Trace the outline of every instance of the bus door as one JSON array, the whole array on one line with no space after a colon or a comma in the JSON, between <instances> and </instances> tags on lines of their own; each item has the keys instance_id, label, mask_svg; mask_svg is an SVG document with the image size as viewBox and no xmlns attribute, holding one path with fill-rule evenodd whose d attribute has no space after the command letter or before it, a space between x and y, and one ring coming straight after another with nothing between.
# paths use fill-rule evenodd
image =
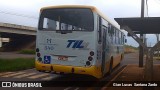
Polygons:
<instances>
[{"instance_id":1,"label":"bus door","mask_svg":"<svg viewBox=\"0 0 160 90\"><path fill-rule=\"evenodd\" d=\"M103 76L106 72L106 43L107 39L106 41L107 35L106 37L107 33L107 27L102 25L102 20L100 16L99 19L99 30L98 35L99 33L98 37L99 36L98 42L100 46L100 48L98 48L99 50L98 49L99 53L98 58L100 55L100 58L99 58L101 62L101 71Z\"/></svg>"},{"instance_id":2,"label":"bus door","mask_svg":"<svg viewBox=\"0 0 160 90\"><path fill-rule=\"evenodd\" d=\"M103 76L106 72L106 59L108 55L106 54L108 54L107 51L108 50L107 47L108 47L107 44L107 27L103 26L102 27L102 68Z\"/></svg>"}]
</instances>

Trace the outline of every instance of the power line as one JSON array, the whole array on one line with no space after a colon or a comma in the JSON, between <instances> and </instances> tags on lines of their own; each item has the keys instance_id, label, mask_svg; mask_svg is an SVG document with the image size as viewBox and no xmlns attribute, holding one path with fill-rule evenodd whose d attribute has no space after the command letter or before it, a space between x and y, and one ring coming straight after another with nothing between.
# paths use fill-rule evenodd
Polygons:
<instances>
[{"instance_id":1,"label":"power line","mask_svg":"<svg viewBox=\"0 0 160 90\"><path fill-rule=\"evenodd\" d=\"M23 14L13 13L4 11L0 11L0 13L12 15L24 17L35 19L39 19L37 17L25 15Z\"/></svg>"}]
</instances>

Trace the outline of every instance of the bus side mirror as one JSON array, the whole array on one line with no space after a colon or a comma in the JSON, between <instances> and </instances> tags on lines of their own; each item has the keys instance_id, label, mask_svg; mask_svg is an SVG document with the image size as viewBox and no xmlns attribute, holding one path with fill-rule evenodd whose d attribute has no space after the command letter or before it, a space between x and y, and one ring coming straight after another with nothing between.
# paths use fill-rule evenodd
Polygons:
<instances>
[{"instance_id":1,"label":"bus side mirror","mask_svg":"<svg viewBox=\"0 0 160 90\"><path fill-rule=\"evenodd\" d=\"M125 39L125 43L127 43L127 39Z\"/></svg>"}]
</instances>

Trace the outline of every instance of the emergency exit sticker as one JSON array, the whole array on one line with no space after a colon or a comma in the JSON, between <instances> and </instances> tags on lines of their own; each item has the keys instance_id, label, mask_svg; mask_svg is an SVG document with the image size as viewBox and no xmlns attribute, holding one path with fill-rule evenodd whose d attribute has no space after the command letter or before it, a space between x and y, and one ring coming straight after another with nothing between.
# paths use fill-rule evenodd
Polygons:
<instances>
[{"instance_id":1,"label":"emergency exit sticker","mask_svg":"<svg viewBox=\"0 0 160 90\"><path fill-rule=\"evenodd\" d=\"M51 62L51 56L44 56L44 64L50 64Z\"/></svg>"}]
</instances>

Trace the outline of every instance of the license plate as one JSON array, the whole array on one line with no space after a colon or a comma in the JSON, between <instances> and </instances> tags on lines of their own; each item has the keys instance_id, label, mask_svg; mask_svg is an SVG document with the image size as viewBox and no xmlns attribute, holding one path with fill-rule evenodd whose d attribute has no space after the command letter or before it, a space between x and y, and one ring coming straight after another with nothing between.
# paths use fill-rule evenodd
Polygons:
<instances>
[{"instance_id":1,"label":"license plate","mask_svg":"<svg viewBox=\"0 0 160 90\"><path fill-rule=\"evenodd\" d=\"M63 61L68 60L68 57L66 56L58 56L58 60L65 60Z\"/></svg>"}]
</instances>

